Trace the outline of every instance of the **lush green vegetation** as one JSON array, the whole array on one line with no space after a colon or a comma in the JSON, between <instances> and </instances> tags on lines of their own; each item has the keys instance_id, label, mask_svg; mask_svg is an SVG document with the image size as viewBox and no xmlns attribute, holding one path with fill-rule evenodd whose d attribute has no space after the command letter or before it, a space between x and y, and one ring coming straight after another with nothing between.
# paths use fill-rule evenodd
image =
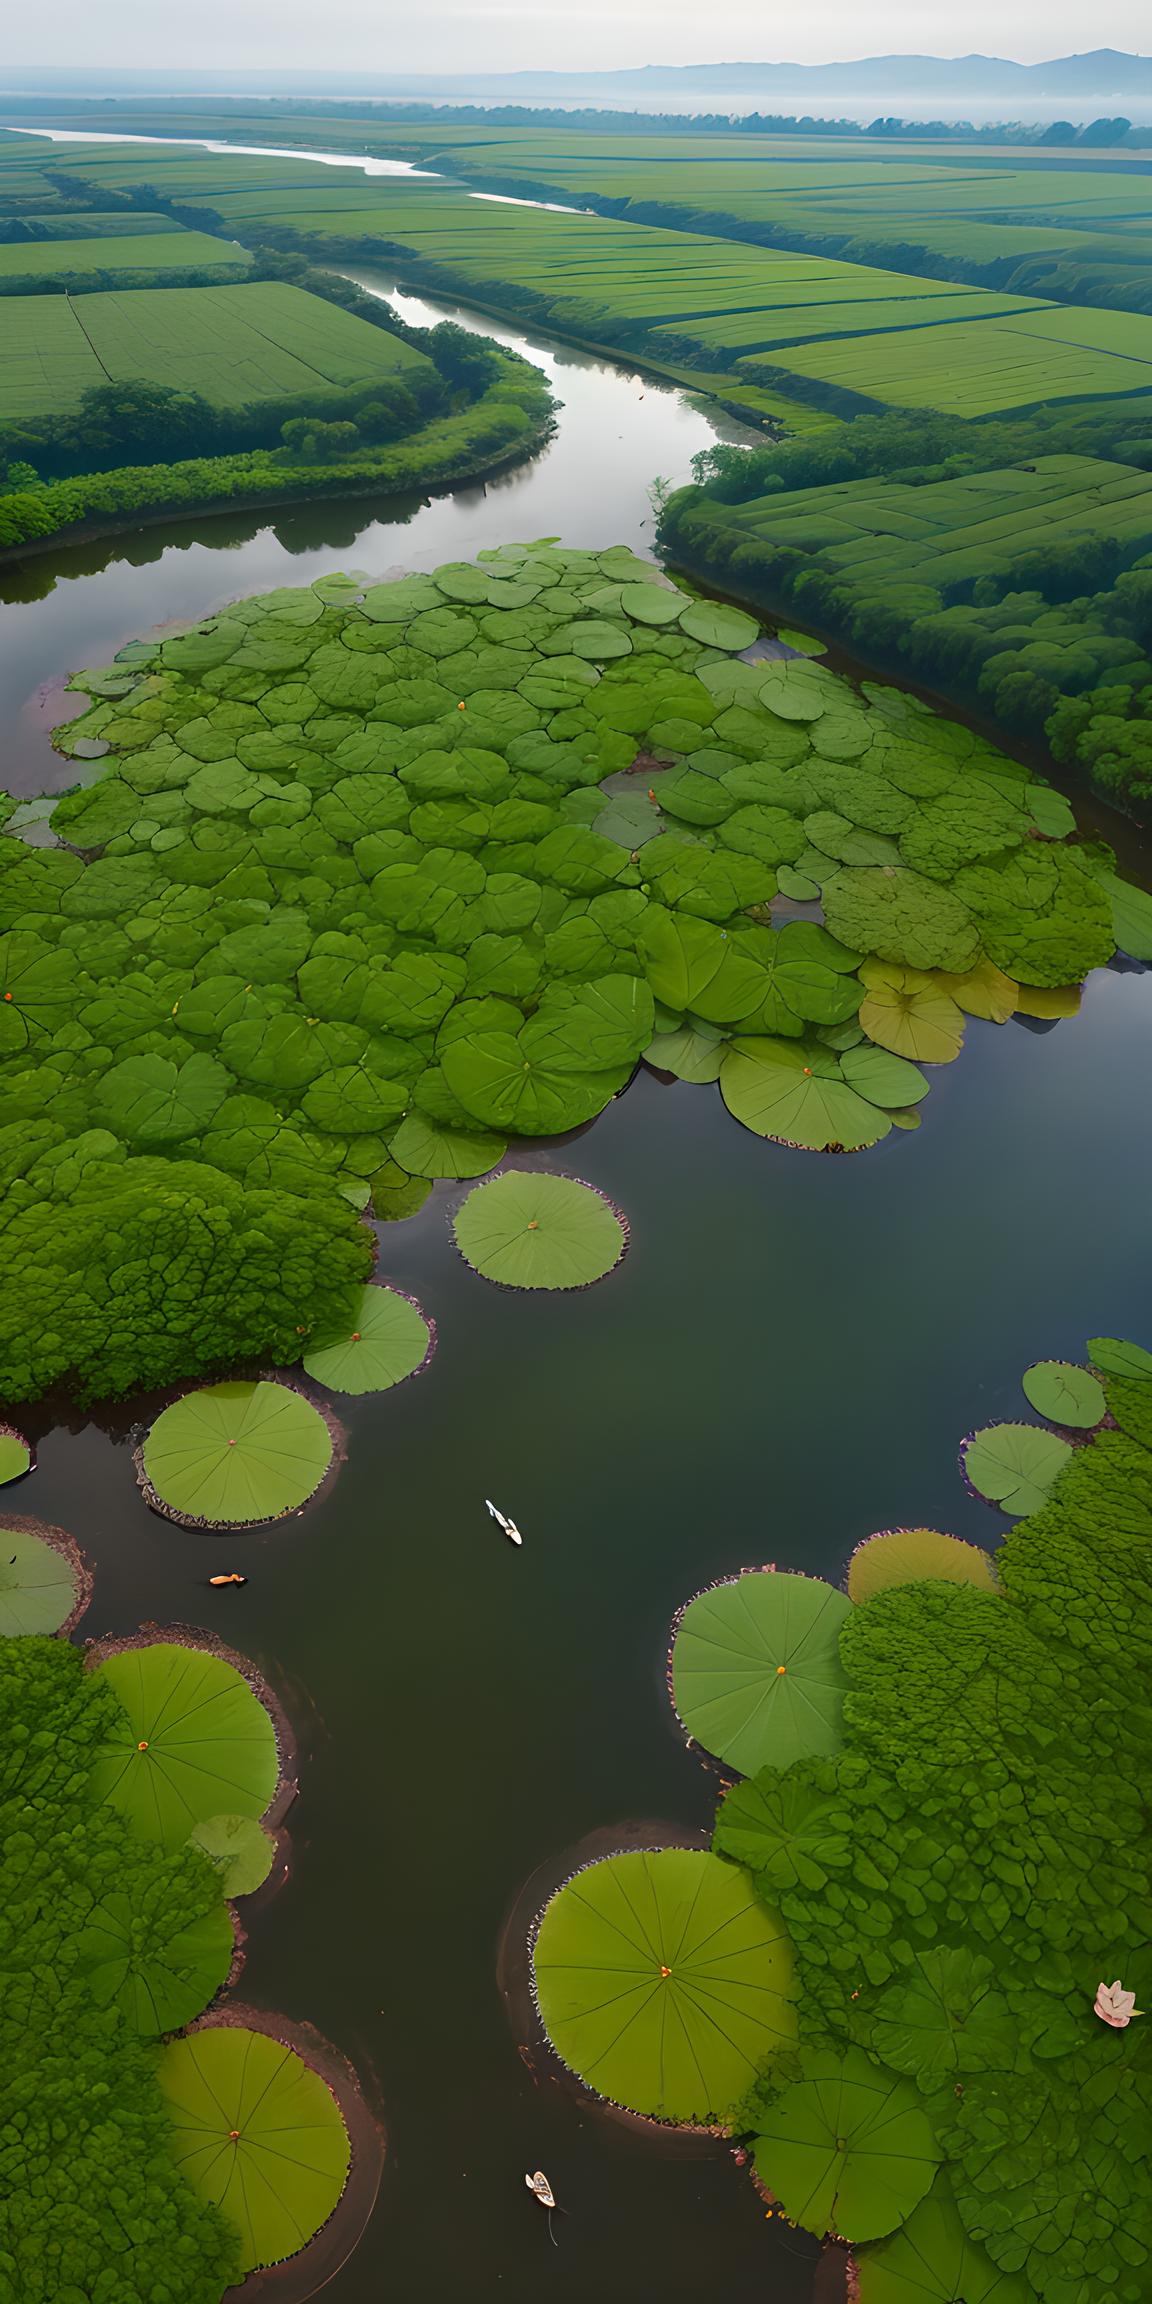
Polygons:
<instances>
[{"instance_id":1,"label":"lush green vegetation","mask_svg":"<svg viewBox=\"0 0 1152 2304\"><path fill-rule=\"evenodd\" d=\"M4 2035L1 2086L4 2180L0 2205L0 2293L8 2304L60 2304L133 2292L173 2304L214 2304L240 2270L239 2238L216 2209L198 2200L174 2168L168 2115L157 2079L156 2025L134 2021L134 1981L141 1976L167 1993L201 1968L210 1936L222 1924L226 1941L224 1972L209 1967L206 1988L173 2019L185 2023L212 1995L231 1962L231 1931L219 1883L207 1858L187 1847L166 1848L145 1839L118 1809L89 1791L93 1767L122 1714L105 1675L85 1671L82 1653L59 1640L27 1638L0 1640L0 1808L3 1818ZM102 1938L124 1902L135 1919L135 1938L120 1983L101 1958Z\"/></svg>"},{"instance_id":2,"label":"lush green vegetation","mask_svg":"<svg viewBox=\"0 0 1152 2304\"><path fill-rule=\"evenodd\" d=\"M1090 408L981 427L895 416L859 420L827 439L749 453L719 449L698 465L699 485L674 495L662 514L662 538L681 563L743 592L792 607L864 656L877 657L999 723L1009 734L1049 742L1061 760L1084 769L1110 798L1142 815L1152 806L1152 751L1146 719L1152 680L1152 447L1131 425L1133 412Z\"/></svg>"},{"instance_id":3,"label":"lush green vegetation","mask_svg":"<svg viewBox=\"0 0 1152 2304\"><path fill-rule=\"evenodd\" d=\"M723 238L477 200L450 183L365 178L358 172L325 169L319 186L291 162L227 156L115 155L96 159L82 152L66 164L95 199L101 186L130 191L139 202L156 195L187 222L213 217L221 229L333 256L400 255L419 281L458 290L572 334L706 369L736 369L736 379L807 393L827 408L849 410L874 404L925 405L967 415L1101 392L1138 393L1152 389L1152 319L1139 314L1091 314L861 265L738 245ZM1122 179L1116 198L1144 196ZM739 364L751 357L757 368L746 380Z\"/></svg>"},{"instance_id":4,"label":"lush green vegetation","mask_svg":"<svg viewBox=\"0 0 1152 2304\"><path fill-rule=\"evenodd\" d=\"M540 373L515 355L492 349L485 367L489 380L474 400L459 391L455 412L434 416L407 436L387 444L397 411L396 391L370 387L370 399L343 403L349 412L336 421L329 415L294 416L280 426L281 448L168 460L154 437L151 459L41 485L33 468L12 466L10 488L0 492L0 548L14 549L73 529L248 503L333 495L423 490L483 474L539 444L550 431L554 403ZM62 442L65 456L75 433L72 419L57 430L53 450ZM140 410L135 397L115 392L118 416L127 404L133 422ZM98 395L86 395L78 413L82 435ZM107 438L100 409L94 430ZM178 427L190 410L173 409ZM248 428L248 410L239 412L238 425ZM161 403L162 420L172 403ZM23 431L15 445L28 445Z\"/></svg>"},{"instance_id":5,"label":"lush green vegetation","mask_svg":"<svg viewBox=\"0 0 1152 2304\"><path fill-rule=\"evenodd\" d=\"M605 123L597 133L510 133L452 148L452 167L473 182L578 202L636 223L706 232L871 265L897 264L905 272L1059 300L1152 312L1152 236L1149 232L1147 186L1141 177L1076 165L1070 168L1006 153L988 156L923 148L880 157L864 140L812 143L805 154L775 150L766 139L750 149L747 132L711 140L703 151L697 133L655 140L615 132Z\"/></svg>"},{"instance_id":6,"label":"lush green vegetation","mask_svg":"<svg viewBox=\"0 0 1152 2304\"><path fill-rule=\"evenodd\" d=\"M1146 2293L1152 2196L1145 2140L1152 2111L1152 2051L1139 2008L1152 1985L1148 1932L1152 1845L1140 1789L1150 1761L1147 1713L1131 1700L1150 1638L1146 1595L1152 1550L1152 1355L1113 1339L1092 1341L1092 1372L1045 1363L1026 1377L1027 1396L1081 1436L995 1555L993 1577L981 1555L927 1530L875 1537L854 1556L885 1555L879 1574L850 1580L850 1601L818 1582L753 1570L691 1603L678 1630L671 1660L679 1708L680 1643L701 1644L707 1718L689 1722L713 1752L752 1732L748 1775L727 1788L717 1815L714 1854L732 1869L732 1912L750 1884L796 1973L776 1985L799 2030L794 2046L781 2020L752 2087L733 2104L734 2065L750 2045L749 2007L770 2005L748 1928L681 1975L652 1890L614 1964L624 1983L594 2011L587 1976L613 1967L612 1931L623 1909L612 1868L706 1861L670 1853L616 1859L580 1874L546 1910L534 1951L539 2009L561 2055L606 2095L665 2117L705 2120L718 2112L752 2150L758 2182L791 2222L851 2242L862 2304L977 2297L1005 2304L1140 2304ZM711 2026L723 2005L725 2051L707 2085ZM1033 1424L991 1428L1055 1442L1064 1436ZM671 2084L659 2086L666 2037ZM810 1595L798 1615L787 1586Z\"/></svg>"},{"instance_id":7,"label":"lush green vegetation","mask_svg":"<svg viewBox=\"0 0 1152 2304\"><path fill-rule=\"evenodd\" d=\"M239 1945L231 1898L252 1891L268 1875L274 1843L260 1823L280 1785L280 1759L271 1716L240 1672L220 1655L169 1642L128 1647L93 1668L82 1653L59 1639L0 1638L0 1784L5 1992L0 2100L5 2178L0 2206L0 2294L7 2304L60 2304L145 2294L157 2304L215 2304L246 2270L294 2255L329 2217L343 2191L351 2151L341 2112L325 2082L277 2038L225 2022L176 2039L233 1977Z\"/></svg>"},{"instance_id":8,"label":"lush green vegetation","mask_svg":"<svg viewBox=\"0 0 1152 2304\"><path fill-rule=\"evenodd\" d=\"M372 1252L355 1210L407 1211L437 1176L475 1176L499 1162L510 1136L554 1135L591 1119L626 1085L637 1063L719 1088L732 1114L756 1133L811 1149L860 1149L917 1122L929 1065L958 1057L968 1017L1069 1013L1085 973L1149 935L1103 852L1073 843L1067 803L993 748L900 695L853 686L804 658L739 660L759 629L744 613L685 595L629 553L510 546L426 576L367 587L347 577L240 603L188 632L131 645L110 669L75 676L97 702L57 740L82 758L95 741L111 750L53 810L54 849L0 836L0 955L6 1266L22 1277L0 1345L3 1391L15 1400L67 1380L86 1394L122 1392L246 1360L295 1361L310 1339L345 1335ZM605 1271L623 1246L618 1219L597 1200L587 1242L516 1208L501 1240L463 1246L476 1261L537 1245ZM823 906L825 922L772 919L775 896Z\"/></svg>"}]
</instances>

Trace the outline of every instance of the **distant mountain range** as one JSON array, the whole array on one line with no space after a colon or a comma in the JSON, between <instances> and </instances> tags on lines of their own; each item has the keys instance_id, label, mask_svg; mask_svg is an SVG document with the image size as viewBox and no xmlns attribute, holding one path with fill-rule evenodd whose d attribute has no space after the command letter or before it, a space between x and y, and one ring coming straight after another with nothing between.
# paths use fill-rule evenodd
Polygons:
<instances>
[{"instance_id":1,"label":"distant mountain range","mask_svg":"<svg viewBox=\"0 0 1152 2304\"><path fill-rule=\"evenodd\" d=\"M662 97L672 108L690 109L713 97L723 108L805 110L836 98L875 103L883 109L908 101L934 100L954 116L956 106L1007 104L1016 116L1049 116L1057 106L1111 105L1152 100L1152 58L1106 48L1031 65L979 54L960 57L893 55L816 65L787 62L745 61L582 71L540 70L419 74L364 71L102 69L0 67L0 93L140 96L146 93L333 97L569 105L618 101L649 109Z\"/></svg>"},{"instance_id":2,"label":"distant mountain range","mask_svg":"<svg viewBox=\"0 0 1152 2304\"><path fill-rule=\"evenodd\" d=\"M1017 104L1040 98L1115 97L1152 94L1152 58L1104 49L1030 65L980 54L957 58L898 55L819 65L739 61L689 66L650 65L638 68L586 72L526 71L499 74L403 75L389 82L390 93L430 95L451 85L455 93L527 95L569 98L579 94L674 97L683 91L802 100L874 93L878 99L937 95L950 100L1003 98Z\"/></svg>"}]
</instances>

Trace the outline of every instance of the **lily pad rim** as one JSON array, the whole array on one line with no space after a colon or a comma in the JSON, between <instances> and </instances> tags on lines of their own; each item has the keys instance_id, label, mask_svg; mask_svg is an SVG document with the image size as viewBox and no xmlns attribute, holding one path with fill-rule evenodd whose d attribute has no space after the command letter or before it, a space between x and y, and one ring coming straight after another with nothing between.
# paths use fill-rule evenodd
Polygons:
<instances>
[{"instance_id":1,"label":"lily pad rim","mask_svg":"<svg viewBox=\"0 0 1152 2304\"><path fill-rule=\"evenodd\" d=\"M696 2121L669 2119L639 2111L601 2092L564 2059L548 2031L538 2004L535 1971L535 1946L544 1917L561 1893L583 1874L629 1854L659 1855L668 1852L714 1854L710 1840L690 1837L691 1827L682 1827L683 1837L656 1839L655 1830L672 1831L675 1827L652 1827L641 1837L621 1846L609 1845L578 1863L551 1887L530 1921L526 1942L528 1987L537 2037L534 2045L546 2051L564 2077L578 2091L580 2101L604 2108L617 2120L636 2128L666 2135L728 2137L732 2131L726 2128L709 2128Z\"/></svg>"},{"instance_id":2,"label":"lily pad rim","mask_svg":"<svg viewBox=\"0 0 1152 2304\"><path fill-rule=\"evenodd\" d=\"M626 1214L604 1189L566 1170L502 1163L480 1178L466 1180L468 1187L458 1198L454 1196L447 1205L446 1219L454 1248L467 1269L486 1284L514 1296L532 1295L545 1297L580 1293L598 1285L619 1269L631 1245L631 1226ZM608 1269L593 1279L568 1286L528 1289L515 1283L500 1280L482 1272L468 1260L456 1237L455 1219L460 1209L473 1192L498 1182L505 1175L543 1176L573 1183L592 1193L609 1209L621 1228L622 1238L618 1254Z\"/></svg>"},{"instance_id":3,"label":"lily pad rim","mask_svg":"<svg viewBox=\"0 0 1152 2304\"><path fill-rule=\"evenodd\" d=\"M233 2029L259 2033L295 2054L330 2092L340 2114L350 2145L349 2165L342 2194L325 2221L295 2255L281 2260L279 2265L243 2275L235 2292L238 2296L249 2281L267 2281L270 2272L280 2276L292 2266L298 2278L310 2252L329 2235L336 2218L346 2211L355 2221L348 2245L333 2269L324 2272L319 2285L335 2277L359 2245L376 2206L388 2148L387 2132L379 2109L371 2104L356 2067L317 2027L284 2014L229 1999L224 2005L210 2010L187 2026L179 2037L188 2038L206 2030Z\"/></svg>"},{"instance_id":4,"label":"lily pad rim","mask_svg":"<svg viewBox=\"0 0 1152 2304\"><path fill-rule=\"evenodd\" d=\"M960 1473L967 1495L1020 1526L1031 1513L1018 1513L1001 1500L989 1497L970 1479L967 1469L967 1457L970 1446L992 1432L1006 1427L1034 1431L1065 1446L1071 1452L1091 1443L1096 1434L1082 1431L1075 1437L1069 1437L1069 1431L1059 1431L1051 1423L1038 1417L1004 1416L996 1417L966 1433L961 1441L957 1460Z\"/></svg>"},{"instance_id":5,"label":"lily pad rim","mask_svg":"<svg viewBox=\"0 0 1152 2304\"><path fill-rule=\"evenodd\" d=\"M14 1425L0 1421L0 1441L12 1440L25 1450L28 1460L22 1470L7 1475L0 1484L6 1487L13 1485L24 1479L37 1468L37 1455L35 1443L22 1431Z\"/></svg>"},{"instance_id":6,"label":"lily pad rim","mask_svg":"<svg viewBox=\"0 0 1152 2304\"><path fill-rule=\"evenodd\" d=\"M415 1296L392 1282L374 1274L362 1284L362 1289L372 1288L402 1298L419 1316L428 1331L428 1342L423 1358L416 1367L386 1389L393 1390L425 1372L435 1353L438 1343L438 1326L434 1317ZM339 1449L345 1449L345 1436L337 1418L327 1411L326 1399L317 1397L313 1389L306 1389L303 1383L298 1382L289 1386L301 1392L324 1417L333 1441L333 1459L325 1478L308 1503L315 1501L328 1482ZM334 1389L305 1371L305 1357L314 1350L323 1349L305 1340L300 1360L292 1368L304 1371L308 1385L329 1396ZM291 1377L281 1371L275 1380L288 1384ZM342 1398L371 1397L337 1392L336 1396Z\"/></svg>"},{"instance_id":7,"label":"lily pad rim","mask_svg":"<svg viewBox=\"0 0 1152 2304\"><path fill-rule=\"evenodd\" d=\"M258 1821L271 1833L278 1832L298 1793L298 1744L292 1722L283 1702L255 1662L208 1629L183 1623L164 1625L148 1622L129 1634L100 1636L85 1643L84 1671L96 1671L117 1655L161 1645L176 1646L217 1658L237 1671L272 1720L279 1770L276 1785Z\"/></svg>"},{"instance_id":8,"label":"lily pad rim","mask_svg":"<svg viewBox=\"0 0 1152 2304\"><path fill-rule=\"evenodd\" d=\"M0 1534L6 1531L35 1538L64 1558L74 1574L76 1586L73 1606L68 1616L50 1637L67 1640L86 1612L91 1602L94 1586L94 1571L86 1553L70 1532L57 1525L32 1516L0 1514Z\"/></svg>"},{"instance_id":9,"label":"lily pad rim","mask_svg":"<svg viewBox=\"0 0 1152 2304\"><path fill-rule=\"evenodd\" d=\"M666 1684L673 1715L689 1749L704 1755L711 1763L729 1773L734 1773L738 1781L749 1781L735 1765L710 1752L686 1725L677 1707L674 1693L673 1658L677 1637L689 1608L709 1593L738 1584L744 1577L765 1574L776 1574L810 1581L846 1600L848 1596L844 1588L833 1584L829 1578L812 1575L808 1570L781 1567L773 1561L740 1568L730 1574L717 1577L691 1595L677 1608L671 1624L666 1657Z\"/></svg>"},{"instance_id":10,"label":"lily pad rim","mask_svg":"<svg viewBox=\"0 0 1152 2304\"><path fill-rule=\"evenodd\" d=\"M853 1546L848 1558L841 1587L857 1608L867 1607L872 1599L882 1597L882 1593L873 1594L866 1600L856 1600L849 1588L849 1576L854 1560L873 1543L887 1537L926 1534L939 1535L990 1563L996 1576L996 1554L969 1539L956 1537L951 1531L931 1528L923 1524L916 1526L888 1526L872 1531ZM922 1576L908 1581L926 1582L951 1580ZM1000 1596L999 1589L985 1592L990 1599ZM981 1586L973 1584L972 1589L983 1590ZM899 1585L883 1589L900 1589ZM980 1496L982 1502L989 1501Z\"/></svg>"},{"instance_id":11,"label":"lily pad rim","mask_svg":"<svg viewBox=\"0 0 1152 2304\"><path fill-rule=\"evenodd\" d=\"M294 1369L260 1370L254 1377L218 1376L208 1382L190 1381L175 1388L134 1442L132 1458L137 1484L151 1512L170 1523L214 1535L226 1536L275 1525L312 1507L328 1492L347 1455L347 1432L327 1401L314 1396L310 1388L298 1379ZM301 1504L287 1506L282 1512L253 1519L224 1522L182 1512L161 1500L144 1467L144 1445L159 1416L185 1398L229 1382L272 1385L294 1393L319 1415L327 1429L333 1449L321 1480Z\"/></svg>"}]
</instances>

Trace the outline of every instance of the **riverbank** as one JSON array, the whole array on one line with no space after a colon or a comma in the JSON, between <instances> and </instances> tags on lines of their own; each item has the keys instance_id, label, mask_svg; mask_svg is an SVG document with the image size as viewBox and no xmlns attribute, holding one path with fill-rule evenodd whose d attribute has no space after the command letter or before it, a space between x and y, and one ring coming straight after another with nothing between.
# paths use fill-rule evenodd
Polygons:
<instances>
[{"instance_id":1,"label":"riverbank","mask_svg":"<svg viewBox=\"0 0 1152 2304\"><path fill-rule=\"evenodd\" d=\"M0 497L0 565L13 564L60 543L80 542L173 517L294 505L317 498L356 498L371 492L422 492L492 478L545 444L554 428L556 402L540 372L514 352L500 351L498 377L468 410L436 420L408 439L373 454L322 465L286 464L275 451L255 451L231 457L191 459L177 464L118 468Z\"/></svg>"}]
</instances>

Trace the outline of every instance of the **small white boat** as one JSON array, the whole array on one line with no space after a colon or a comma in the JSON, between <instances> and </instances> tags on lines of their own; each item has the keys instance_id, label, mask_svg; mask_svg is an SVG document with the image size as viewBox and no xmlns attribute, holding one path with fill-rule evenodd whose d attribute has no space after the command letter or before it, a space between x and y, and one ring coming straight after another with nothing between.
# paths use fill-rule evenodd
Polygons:
<instances>
[{"instance_id":1,"label":"small white boat","mask_svg":"<svg viewBox=\"0 0 1152 2304\"><path fill-rule=\"evenodd\" d=\"M507 1516L489 1499L485 1499L487 1510L509 1539L517 1546L522 1545L522 1536L514 1521Z\"/></svg>"},{"instance_id":2,"label":"small white boat","mask_svg":"<svg viewBox=\"0 0 1152 2304\"><path fill-rule=\"evenodd\" d=\"M524 2183L541 2205L550 2210L557 2206L549 2181L541 2170L531 2174L525 2174Z\"/></svg>"}]
</instances>

